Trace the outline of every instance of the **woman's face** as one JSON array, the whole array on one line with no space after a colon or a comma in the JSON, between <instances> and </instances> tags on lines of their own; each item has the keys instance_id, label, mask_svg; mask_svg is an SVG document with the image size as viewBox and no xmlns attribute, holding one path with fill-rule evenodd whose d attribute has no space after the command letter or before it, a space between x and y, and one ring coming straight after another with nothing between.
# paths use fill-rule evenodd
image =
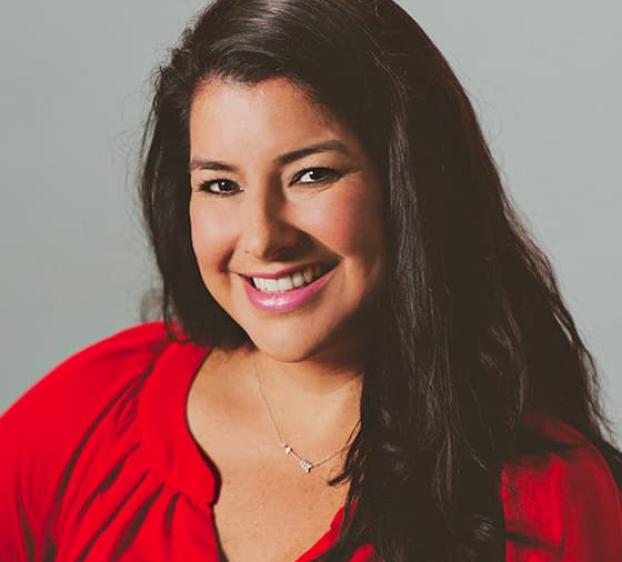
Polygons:
<instances>
[{"instance_id":1,"label":"woman's face","mask_svg":"<svg viewBox=\"0 0 622 562\"><path fill-rule=\"evenodd\" d=\"M283 361L296 361L318 353L350 353L363 343L365 320L360 314L381 282L384 270L384 244L381 212L383 187L374 166L351 131L310 101L289 80L276 77L252 86L212 79L199 87L193 100L190 115L191 188L190 213L192 244L204 283L215 300L243 328L258 348Z\"/></svg>"}]
</instances>

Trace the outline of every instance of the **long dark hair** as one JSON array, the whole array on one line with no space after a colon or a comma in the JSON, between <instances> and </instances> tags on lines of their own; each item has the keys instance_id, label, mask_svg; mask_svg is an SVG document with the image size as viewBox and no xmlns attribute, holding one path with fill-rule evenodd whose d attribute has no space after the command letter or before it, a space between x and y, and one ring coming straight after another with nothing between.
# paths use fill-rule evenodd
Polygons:
<instances>
[{"instance_id":1,"label":"long dark hair","mask_svg":"<svg viewBox=\"0 0 622 562\"><path fill-rule=\"evenodd\" d=\"M499 494L499 479L503 463L526 454L564 448L529 430L523 419L531 408L561 419L583 433L603 454L619 484L622 479L622 456L603 434L610 428L598 400L598 382L594 364L561 297L551 265L519 221L506 194L468 98L443 56L413 19L392 0L218 0L202 12L156 75L156 92L143 142L144 160L141 188L145 219L163 282L162 314L168 324L180 323L190 340L233 349L249 341L248 335L212 299L201 279L189 236L188 113L197 84L209 76L225 77L251 85L272 77L286 77L303 87L312 99L342 119L356 132L381 173L386 189L383 206L387 245L387 281L375 304L376 345L364 379L360 430L350 450L343 473L335 481L350 481L346 513L352 513L338 543L323 558L329 561L344 560L361 543L370 542L384 562L501 560L506 538Z\"/></svg>"}]
</instances>

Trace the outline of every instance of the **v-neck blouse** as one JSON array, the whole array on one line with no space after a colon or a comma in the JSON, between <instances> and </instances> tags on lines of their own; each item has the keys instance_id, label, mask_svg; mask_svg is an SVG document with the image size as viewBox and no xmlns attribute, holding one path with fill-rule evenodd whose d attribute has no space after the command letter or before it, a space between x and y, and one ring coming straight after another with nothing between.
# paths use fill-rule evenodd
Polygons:
<instances>
[{"instance_id":1,"label":"v-neck blouse","mask_svg":"<svg viewBox=\"0 0 622 562\"><path fill-rule=\"evenodd\" d=\"M114 562L119 561L186 562L190 560L218 562L219 556L213 509L217 484L215 472L190 433L185 413L190 386L211 348L188 342L170 342L161 321L126 329L79 352L55 368L0 417L0 562ZM536 550L508 542L505 559L511 562L613 560L622 552L622 515L620 495L602 455L580 435L560 422L545 422L548 433L579 445L572 457L550 456L537 462L504 469L501 492L508 528L536 536L543 547ZM327 531L295 562L310 562L336 541L344 513L341 508L327 524ZM375 559L371 545L362 545L352 557L350 562L370 562Z\"/></svg>"}]
</instances>

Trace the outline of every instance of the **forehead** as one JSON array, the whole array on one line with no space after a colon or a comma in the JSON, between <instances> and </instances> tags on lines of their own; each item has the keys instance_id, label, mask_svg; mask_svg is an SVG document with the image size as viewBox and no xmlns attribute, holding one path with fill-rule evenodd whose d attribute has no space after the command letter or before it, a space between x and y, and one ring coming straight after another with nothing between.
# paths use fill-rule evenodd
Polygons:
<instances>
[{"instance_id":1,"label":"forehead","mask_svg":"<svg viewBox=\"0 0 622 562\"><path fill-rule=\"evenodd\" d=\"M232 151L250 155L261 149L272 151L285 150L311 140L323 141L329 138L337 138L347 143L357 152L358 141L347 127L321 106L311 101L302 89L286 78L272 78L253 85L217 78L213 78L198 86L192 101L190 111L190 141L192 153Z\"/></svg>"}]
</instances>

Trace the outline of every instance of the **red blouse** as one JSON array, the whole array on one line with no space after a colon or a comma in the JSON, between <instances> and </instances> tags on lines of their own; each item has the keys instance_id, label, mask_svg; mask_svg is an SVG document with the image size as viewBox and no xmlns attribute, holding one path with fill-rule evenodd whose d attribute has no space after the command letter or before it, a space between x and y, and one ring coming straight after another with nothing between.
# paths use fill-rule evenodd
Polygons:
<instances>
[{"instance_id":1,"label":"red blouse","mask_svg":"<svg viewBox=\"0 0 622 562\"><path fill-rule=\"evenodd\" d=\"M187 390L210 349L193 344L168 342L162 323L150 323L125 330L78 353L53 370L20 399L0 419L0 562L34 561L79 562L113 562L119 560L158 562L219 561L212 509L215 478L189 431L185 417ZM540 547L522 547L508 541L506 561L515 562L606 562L622 560L622 514L620 493L601 454L577 432L562 423L541 420L542 427L553 437L576 443L580 446L565 456L552 454L520 466L507 467L503 472L501 491L508 528L538 538ZM338 511L324 534L296 562L309 562L337 539L342 513ZM363 546L351 557L352 562L372 561L372 547Z\"/></svg>"}]
</instances>

